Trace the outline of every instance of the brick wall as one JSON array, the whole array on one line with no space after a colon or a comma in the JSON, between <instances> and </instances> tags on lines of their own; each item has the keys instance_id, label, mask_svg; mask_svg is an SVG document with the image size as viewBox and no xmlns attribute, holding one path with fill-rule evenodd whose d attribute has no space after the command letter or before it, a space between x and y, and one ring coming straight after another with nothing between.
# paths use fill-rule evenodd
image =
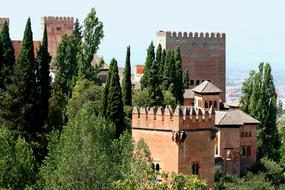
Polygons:
<instances>
[{"instance_id":1,"label":"brick wall","mask_svg":"<svg viewBox=\"0 0 285 190\"><path fill-rule=\"evenodd\" d=\"M225 34L215 33L210 34L206 33L185 33L167 32L161 31L157 33L157 43L160 43L164 49L175 49L178 44L181 49L181 54L183 62L182 65L183 69L188 71L190 75L190 79L194 81L194 85L190 86L190 89L197 85L197 82L201 83L204 80L208 80L216 85L223 91L222 96L222 100L225 101L225 95L226 65L226 39Z\"/></svg>"}]
</instances>

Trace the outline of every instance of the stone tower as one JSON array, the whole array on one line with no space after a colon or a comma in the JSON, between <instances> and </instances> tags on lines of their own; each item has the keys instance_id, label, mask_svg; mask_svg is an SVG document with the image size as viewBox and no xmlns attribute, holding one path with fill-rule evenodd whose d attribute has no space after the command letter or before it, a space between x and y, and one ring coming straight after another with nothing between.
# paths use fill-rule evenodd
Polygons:
<instances>
[{"instance_id":1,"label":"stone tower","mask_svg":"<svg viewBox=\"0 0 285 190\"><path fill-rule=\"evenodd\" d=\"M53 58L57 55L56 54L57 47L61 40L63 35L66 34L71 34L73 30L74 21L73 17L52 17L48 16L50 17L44 17L42 18L43 26L46 25L47 29L48 39L48 48L49 52Z\"/></svg>"},{"instance_id":2,"label":"stone tower","mask_svg":"<svg viewBox=\"0 0 285 190\"><path fill-rule=\"evenodd\" d=\"M136 142L142 138L148 146L151 153L154 168L159 171L162 170L168 172L177 172L187 174L192 174L197 175L201 178L206 180L209 186L212 187L214 180L214 139L216 134L215 121L215 114L211 108L208 112L202 108L187 106L178 106L174 111L169 105L165 108L161 107L140 108L134 107L132 118L132 136Z\"/></svg>"},{"instance_id":3,"label":"stone tower","mask_svg":"<svg viewBox=\"0 0 285 190\"><path fill-rule=\"evenodd\" d=\"M9 26L9 18L0 18L0 32L5 22L5 20L8 24Z\"/></svg>"},{"instance_id":4,"label":"stone tower","mask_svg":"<svg viewBox=\"0 0 285 190\"><path fill-rule=\"evenodd\" d=\"M172 32L158 31L157 34L157 43L162 45L162 49L175 49L177 45L181 47L182 65L183 69L188 71L190 75L190 79L189 83L191 88L195 87L201 83L205 80L207 80L213 83L222 90L221 96L223 101L225 101L225 91L226 69L226 49L225 51L226 43L226 37L224 33L204 33L192 33Z\"/></svg>"}]
</instances>

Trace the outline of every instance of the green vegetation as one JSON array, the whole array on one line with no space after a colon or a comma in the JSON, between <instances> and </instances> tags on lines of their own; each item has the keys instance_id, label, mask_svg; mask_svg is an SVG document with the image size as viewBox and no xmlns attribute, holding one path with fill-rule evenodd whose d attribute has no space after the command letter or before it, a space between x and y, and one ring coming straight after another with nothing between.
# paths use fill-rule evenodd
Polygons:
<instances>
[{"instance_id":1,"label":"green vegetation","mask_svg":"<svg viewBox=\"0 0 285 190\"><path fill-rule=\"evenodd\" d=\"M138 142L133 142L129 128L132 110L132 106L161 106L170 105L174 108L178 104L182 104L184 89L189 88L189 72L182 72L182 61L179 47L174 51L164 51L160 44L155 51L152 41L147 51L145 66L145 73L141 81L141 90L132 90L131 77L131 58L130 47L127 48L123 85L121 89L116 58L111 60L107 81L104 87L98 79L99 68L104 62L102 58L98 66L93 67L91 63L103 37L103 23L97 18L95 9L91 9L84 22L83 26L76 20L73 33L69 36L65 35L58 47L56 56L53 63L57 70L54 83L51 83L49 68L51 58L48 52L47 28L44 28L43 39L36 58L34 54L33 37L30 18L27 22L19 57L16 65L14 51L9 34L8 24L6 22L0 34L0 189L115 189L119 190L148 189L161 190L173 189L206 190L207 186L206 182L194 176L172 173L158 172L152 169L152 158L147 146L142 139ZM215 189L243 189L285 189L285 121L281 119L277 120L277 114L281 115L281 104L277 104L277 98L269 64L260 64L259 72L251 72L249 78L244 82L242 101L244 111L259 119L261 123L258 127L258 160L247 175L239 179L217 171L215 178Z\"/></svg>"},{"instance_id":2,"label":"green vegetation","mask_svg":"<svg viewBox=\"0 0 285 190\"><path fill-rule=\"evenodd\" d=\"M258 125L257 132L258 137L257 148L258 158L267 157L276 161L280 159L279 149L281 145L277 127L277 94L276 92L270 65L262 63L259 66L259 72L252 71L248 79L244 83L242 89L243 94L241 98L242 105L243 105L242 109L247 113L259 120L260 124Z\"/></svg>"}]
</instances>

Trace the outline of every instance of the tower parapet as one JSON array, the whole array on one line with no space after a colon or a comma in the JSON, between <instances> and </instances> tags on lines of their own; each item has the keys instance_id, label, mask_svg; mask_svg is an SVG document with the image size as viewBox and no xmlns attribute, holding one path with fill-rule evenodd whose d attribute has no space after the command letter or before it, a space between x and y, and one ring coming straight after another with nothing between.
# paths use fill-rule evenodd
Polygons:
<instances>
[{"instance_id":1,"label":"tower parapet","mask_svg":"<svg viewBox=\"0 0 285 190\"><path fill-rule=\"evenodd\" d=\"M188 32L178 32L164 31L161 31L157 32L158 37L160 35L166 35L166 37L186 39L189 38L187 39L197 38L202 39L200 38L209 39L224 39L226 38L226 34L224 33L218 33L220 32L215 33L211 32L213 33L204 32L206 33L200 32L201 33L195 32L196 33Z\"/></svg>"}]
</instances>

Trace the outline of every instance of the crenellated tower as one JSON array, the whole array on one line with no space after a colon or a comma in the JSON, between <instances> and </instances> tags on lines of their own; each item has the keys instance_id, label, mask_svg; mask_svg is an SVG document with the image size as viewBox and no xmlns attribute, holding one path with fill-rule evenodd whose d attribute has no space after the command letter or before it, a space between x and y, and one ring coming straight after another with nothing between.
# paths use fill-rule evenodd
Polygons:
<instances>
[{"instance_id":1,"label":"crenellated tower","mask_svg":"<svg viewBox=\"0 0 285 190\"><path fill-rule=\"evenodd\" d=\"M193 88L201 83L206 80L210 81L219 87L222 91L221 97L224 102L225 100L225 91L226 69L226 37L225 33L202 33L172 32L159 31L157 34L157 43L162 45L162 48L167 49L175 49L177 45L181 47L182 65L183 69L188 71L190 75L190 79L189 83L191 88Z\"/></svg>"},{"instance_id":2,"label":"crenellated tower","mask_svg":"<svg viewBox=\"0 0 285 190\"><path fill-rule=\"evenodd\" d=\"M210 187L213 185L214 179L214 139L217 131L215 127L215 113L213 109L205 110L202 108L187 106L177 106L174 111L169 105L164 108L162 107L141 107L143 108L134 107L132 117L132 134L135 141L137 141L141 138L143 138L148 146L152 155L154 168L158 170L162 170L168 172L181 172L185 174L192 174L197 175L203 179L207 180Z\"/></svg>"},{"instance_id":3,"label":"crenellated tower","mask_svg":"<svg viewBox=\"0 0 285 190\"><path fill-rule=\"evenodd\" d=\"M42 19L43 27L45 24L47 28L48 40L48 46L49 52L53 58L57 55L56 54L57 47L61 40L63 35L66 34L68 35L72 33L73 31L74 20L73 17L53 17L49 16L47 17L43 17Z\"/></svg>"},{"instance_id":4,"label":"crenellated tower","mask_svg":"<svg viewBox=\"0 0 285 190\"><path fill-rule=\"evenodd\" d=\"M9 26L9 18L1 18L0 16L0 32L5 22L7 22Z\"/></svg>"}]
</instances>

